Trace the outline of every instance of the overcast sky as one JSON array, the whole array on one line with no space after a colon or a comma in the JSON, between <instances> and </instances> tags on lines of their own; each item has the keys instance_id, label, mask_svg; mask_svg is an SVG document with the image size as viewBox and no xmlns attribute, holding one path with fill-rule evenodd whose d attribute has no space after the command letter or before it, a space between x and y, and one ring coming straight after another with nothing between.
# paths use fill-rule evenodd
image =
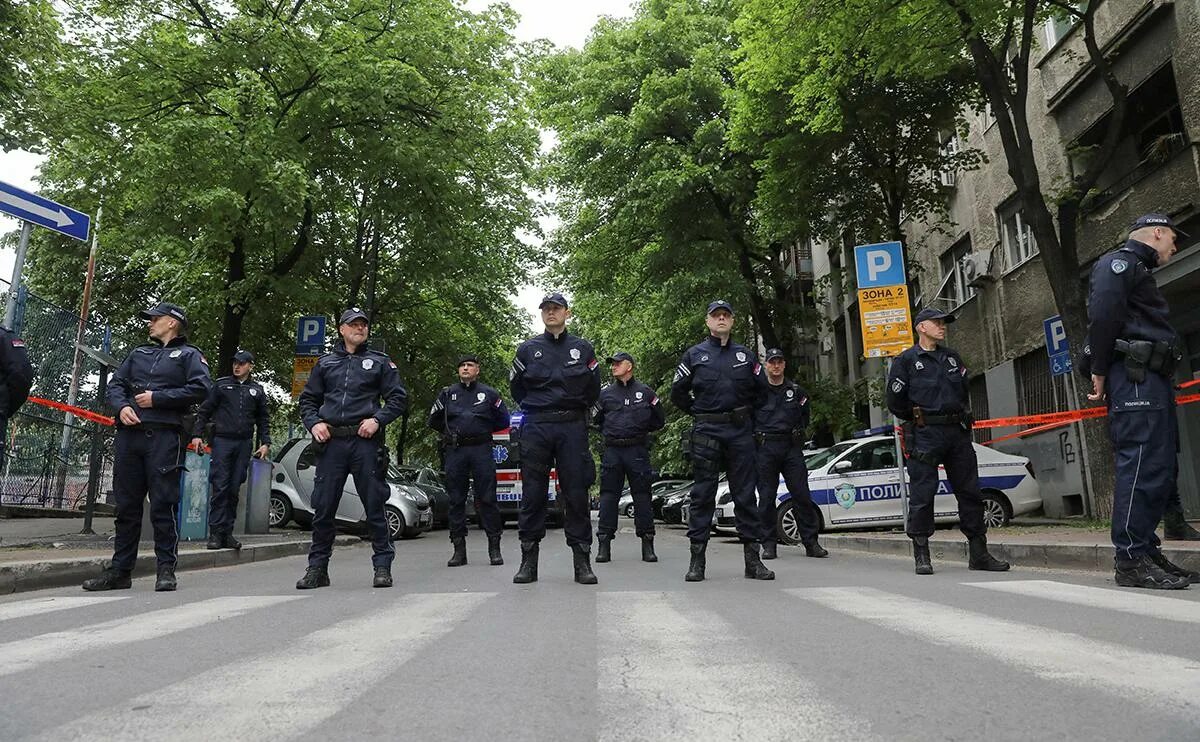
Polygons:
<instances>
[{"instance_id":1,"label":"overcast sky","mask_svg":"<svg viewBox=\"0 0 1200 742\"><path fill-rule=\"evenodd\" d=\"M516 37L523 41L546 38L559 47L582 46L595 22L601 16L623 17L631 13L632 0L507 0L508 4L520 14L521 20L516 30ZM0 179L24 189L37 191L36 177L41 158L26 152L0 152ZM11 250L0 251L0 276L7 280L12 276L14 256ZM537 287L527 287L518 293L518 302L523 306L534 307L541 292ZM19 229L17 221L0 215L0 234ZM481 10L495 3L485 0L465 0L465 7L474 10ZM85 267L80 265L81 281Z\"/></svg>"}]
</instances>

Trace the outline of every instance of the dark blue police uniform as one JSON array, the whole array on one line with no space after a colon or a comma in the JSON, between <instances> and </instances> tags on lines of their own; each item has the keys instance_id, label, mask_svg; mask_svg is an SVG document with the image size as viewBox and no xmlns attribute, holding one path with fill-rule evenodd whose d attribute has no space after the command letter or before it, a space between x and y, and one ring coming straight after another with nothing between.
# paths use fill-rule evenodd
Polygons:
<instances>
[{"instance_id":1,"label":"dark blue police uniform","mask_svg":"<svg viewBox=\"0 0 1200 742\"><path fill-rule=\"evenodd\" d=\"M236 518L239 490L247 477L256 426L259 445L270 445L269 416L266 395L258 382L249 379L240 381L233 375L219 378L198 410L193 436L211 440L209 529L210 547L239 546L232 536ZM214 427L210 436L205 430L210 424Z\"/></svg>"},{"instance_id":2,"label":"dark blue police uniform","mask_svg":"<svg viewBox=\"0 0 1200 742\"><path fill-rule=\"evenodd\" d=\"M6 327L0 326L0 372L3 376L0 385L0 465L2 465L6 454L7 428L8 421L26 401L33 383L34 371L28 357L26 346L23 340Z\"/></svg>"},{"instance_id":3,"label":"dark blue police uniform","mask_svg":"<svg viewBox=\"0 0 1200 742\"><path fill-rule=\"evenodd\" d=\"M775 385L768 382L763 400L754 412L760 514L764 536L764 545L774 543L778 520L777 501L779 481L782 476L787 486L793 513L801 540L809 556L820 557L828 555L818 544L820 522L817 509L811 498L803 448L810 419L809 398L804 389L791 380L784 380L782 384ZM764 548L764 558L774 558L774 548Z\"/></svg>"},{"instance_id":4,"label":"dark blue police uniform","mask_svg":"<svg viewBox=\"0 0 1200 742\"><path fill-rule=\"evenodd\" d=\"M407 395L395 365L386 354L370 349L365 343L351 353L340 340L331 352L319 357L298 400L304 426L310 431L317 423L324 422L331 428L331 438L319 450L312 503L314 509L312 543L309 554L309 568L327 569L335 534L335 517L347 477L353 476L356 491L363 504L373 547L372 563L377 568L390 568L394 555L385 513L385 504L390 494L386 478L388 461L384 428L407 410ZM380 429L369 439L357 435L360 422L374 417Z\"/></svg>"},{"instance_id":5,"label":"dark blue police uniform","mask_svg":"<svg viewBox=\"0 0 1200 742\"><path fill-rule=\"evenodd\" d=\"M634 506L635 530L638 537L651 539L651 551L646 557L652 556L652 541L655 531L650 495L652 480L649 446L649 434L662 428L665 423L665 413L654 390L642 382L632 378L627 383L616 379L602 389L594 409L593 423L600 428L604 440L600 477L600 504L598 534L602 551L607 550L607 543L615 537L617 529L618 505L624 483L628 480ZM625 360L628 354L621 354L608 360ZM599 555L596 561L607 561L607 553L603 560Z\"/></svg>"},{"instance_id":6,"label":"dark blue police uniform","mask_svg":"<svg viewBox=\"0 0 1200 742\"><path fill-rule=\"evenodd\" d=\"M445 449L445 469L447 490L450 498L449 535L452 543L467 536L466 504L468 491L473 481L476 508L481 526L491 540L498 541L503 531L503 520L496 502L496 466L492 456L492 433L509 427L509 412L498 391L477 381L469 384L459 382L445 388L439 393L429 413L428 426L441 433Z\"/></svg>"}]
</instances>

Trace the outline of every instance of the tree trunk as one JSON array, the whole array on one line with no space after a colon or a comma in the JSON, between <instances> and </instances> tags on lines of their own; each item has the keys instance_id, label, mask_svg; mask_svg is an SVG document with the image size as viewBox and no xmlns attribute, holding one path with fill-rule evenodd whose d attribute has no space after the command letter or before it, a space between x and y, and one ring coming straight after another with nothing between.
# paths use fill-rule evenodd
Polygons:
<instances>
[{"instance_id":1,"label":"tree trunk","mask_svg":"<svg viewBox=\"0 0 1200 742\"><path fill-rule=\"evenodd\" d=\"M244 234L240 232L233 238L233 248L230 254L227 267L226 290L220 340L218 345L217 376L226 376L232 374L232 357L238 348L245 312L245 306L230 299L230 289L245 279L245 265L246 259Z\"/></svg>"}]
</instances>

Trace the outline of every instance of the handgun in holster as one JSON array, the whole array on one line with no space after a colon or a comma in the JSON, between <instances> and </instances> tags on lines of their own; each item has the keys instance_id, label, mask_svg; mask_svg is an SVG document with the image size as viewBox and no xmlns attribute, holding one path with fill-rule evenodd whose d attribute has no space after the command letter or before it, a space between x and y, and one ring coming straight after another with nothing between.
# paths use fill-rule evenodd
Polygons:
<instances>
[{"instance_id":1,"label":"handgun in holster","mask_svg":"<svg viewBox=\"0 0 1200 742\"><path fill-rule=\"evenodd\" d=\"M803 428L797 428L792 430L791 435L791 441L793 445L797 445L803 447L807 441L806 430Z\"/></svg>"},{"instance_id":2,"label":"handgun in holster","mask_svg":"<svg viewBox=\"0 0 1200 742\"><path fill-rule=\"evenodd\" d=\"M1134 383L1144 383L1146 376L1146 372L1152 357L1154 345L1151 341L1118 339L1115 343L1115 350L1122 354L1122 359L1127 371L1128 379Z\"/></svg>"},{"instance_id":3,"label":"handgun in holster","mask_svg":"<svg viewBox=\"0 0 1200 742\"><path fill-rule=\"evenodd\" d=\"M913 420L911 424L915 424L915 427L919 427L923 428L926 424L923 411L920 407L914 406L913 409Z\"/></svg>"}]
</instances>

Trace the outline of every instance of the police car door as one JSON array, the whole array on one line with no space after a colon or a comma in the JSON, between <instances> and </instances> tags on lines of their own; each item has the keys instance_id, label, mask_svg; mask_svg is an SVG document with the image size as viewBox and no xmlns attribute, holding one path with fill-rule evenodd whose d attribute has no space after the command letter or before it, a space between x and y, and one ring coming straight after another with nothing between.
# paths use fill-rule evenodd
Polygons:
<instances>
[{"instance_id":1,"label":"police car door","mask_svg":"<svg viewBox=\"0 0 1200 742\"><path fill-rule=\"evenodd\" d=\"M829 468L830 476L824 486L829 490L827 500L831 502L827 512L830 524L861 524L865 525L880 524L900 518L899 477L895 461L894 442L890 439L868 441L844 455Z\"/></svg>"}]
</instances>

